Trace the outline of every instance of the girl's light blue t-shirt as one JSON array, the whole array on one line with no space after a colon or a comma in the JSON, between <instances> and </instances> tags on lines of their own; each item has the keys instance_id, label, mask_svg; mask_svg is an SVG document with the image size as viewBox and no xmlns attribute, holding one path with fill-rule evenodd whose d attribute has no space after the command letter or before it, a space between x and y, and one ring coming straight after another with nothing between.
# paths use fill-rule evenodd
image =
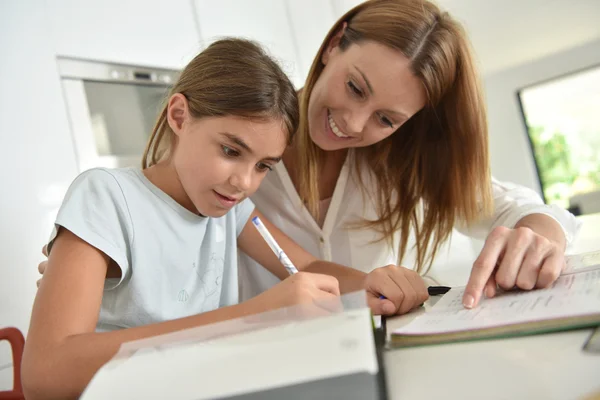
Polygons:
<instances>
[{"instance_id":1,"label":"girl's light blue t-shirt","mask_svg":"<svg viewBox=\"0 0 600 400\"><path fill-rule=\"evenodd\" d=\"M221 218L202 217L187 210L148 180L138 168L111 169L97 168L87 171L78 176L70 187L59 211L49 243L49 250L60 226L64 227L83 240L108 255L121 268L121 279L106 279L97 329L103 331L139 326L193 315L238 303L237 239L254 209L253 203L247 198Z\"/></svg>"}]
</instances>

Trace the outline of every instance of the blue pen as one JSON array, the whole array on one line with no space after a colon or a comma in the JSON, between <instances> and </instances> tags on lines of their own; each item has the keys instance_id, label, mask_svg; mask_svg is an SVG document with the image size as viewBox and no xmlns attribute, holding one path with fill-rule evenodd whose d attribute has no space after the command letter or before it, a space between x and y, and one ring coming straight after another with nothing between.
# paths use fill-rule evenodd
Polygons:
<instances>
[{"instance_id":1,"label":"blue pen","mask_svg":"<svg viewBox=\"0 0 600 400\"><path fill-rule=\"evenodd\" d=\"M294 265L289 258L281 248L264 225L258 216L255 216L252 220L254 225L265 241L278 258L282 264L291 275L298 273L297 269Z\"/></svg>"}]
</instances>

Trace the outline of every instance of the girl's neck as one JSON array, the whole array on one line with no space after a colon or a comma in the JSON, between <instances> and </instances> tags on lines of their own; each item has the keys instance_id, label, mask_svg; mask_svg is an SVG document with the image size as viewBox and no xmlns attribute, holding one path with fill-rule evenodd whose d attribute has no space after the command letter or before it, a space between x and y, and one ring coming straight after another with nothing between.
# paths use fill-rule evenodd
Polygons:
<instances>
[{"instance_id":1,"label":"girl's neck","mask_svg":"<svg viewBox=\"0 0 600 400\"><path fill-rule=\"evenodd\" d=\"M149 181L173 199L183 207L195 214L199 214L198 211L192 202L181 184L177 173L174 167L168 160L164 160L148 168L142 170L143 173Z\"/></svg>"}]
</instances>

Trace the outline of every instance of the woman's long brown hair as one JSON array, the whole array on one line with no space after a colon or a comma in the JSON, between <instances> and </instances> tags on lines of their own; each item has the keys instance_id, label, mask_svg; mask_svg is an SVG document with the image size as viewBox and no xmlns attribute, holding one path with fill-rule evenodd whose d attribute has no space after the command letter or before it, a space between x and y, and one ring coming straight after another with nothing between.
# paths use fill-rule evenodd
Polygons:
<instances>
[{"instance_id":1,"label":"woman's long brown hair","mask_svg":"<svg viewBox=\"0 0 600 400\"><path fill-rule=\"evenodd\" d=\"M399 263L406 252L410 231L414 230L416 238L417 270L422 273L430 266L441 244L448 239L455 223L459 221L469 225L491 212L492 206L486 114L481 90L469 43L461 26L449 15L427 0L371 0L359 5L340 18L327 35L313 63L300 99L300 128L294 142L297 177L300 197L313 215L318 215L318 175L324 152L312 142L308 130L307 113L311 92L323 69L322 57L334 35L347 25L339 44L341 52L363 41L375 41L397 50L410 59L413 73L422 81L427 95L427 105L388 138L371 146L353 149L354 171L363 194L371 197L377 208L378 216L376 220L362 221L362 225L380 231L382 240L392 241L399 235ZM374 185L365 183L363 172L367 170Z\"/></svg>"}]
</instances>

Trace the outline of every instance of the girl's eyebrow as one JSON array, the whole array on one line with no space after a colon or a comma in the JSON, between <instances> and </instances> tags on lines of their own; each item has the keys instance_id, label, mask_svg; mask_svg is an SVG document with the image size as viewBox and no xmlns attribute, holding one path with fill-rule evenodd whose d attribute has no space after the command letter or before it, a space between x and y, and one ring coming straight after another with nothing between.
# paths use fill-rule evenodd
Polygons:
<instances>
[{"instance_id":1,"label":"girl's eyebrow","mask_svg":"<svg viewBox=\"0 0 600 400\"><path fill-rule=\"evenodd\" d=\"M236 144L247 151L252 155L254 155L254 152L250 147L243 139L236 135L232 133L228 132L220 132L220 134L224 136L234 143ZM265 157L264 160L266 160L271 161L276 163L280 161L281 160L281 156L277 157Z\"/></svg>"}]
</instances>

